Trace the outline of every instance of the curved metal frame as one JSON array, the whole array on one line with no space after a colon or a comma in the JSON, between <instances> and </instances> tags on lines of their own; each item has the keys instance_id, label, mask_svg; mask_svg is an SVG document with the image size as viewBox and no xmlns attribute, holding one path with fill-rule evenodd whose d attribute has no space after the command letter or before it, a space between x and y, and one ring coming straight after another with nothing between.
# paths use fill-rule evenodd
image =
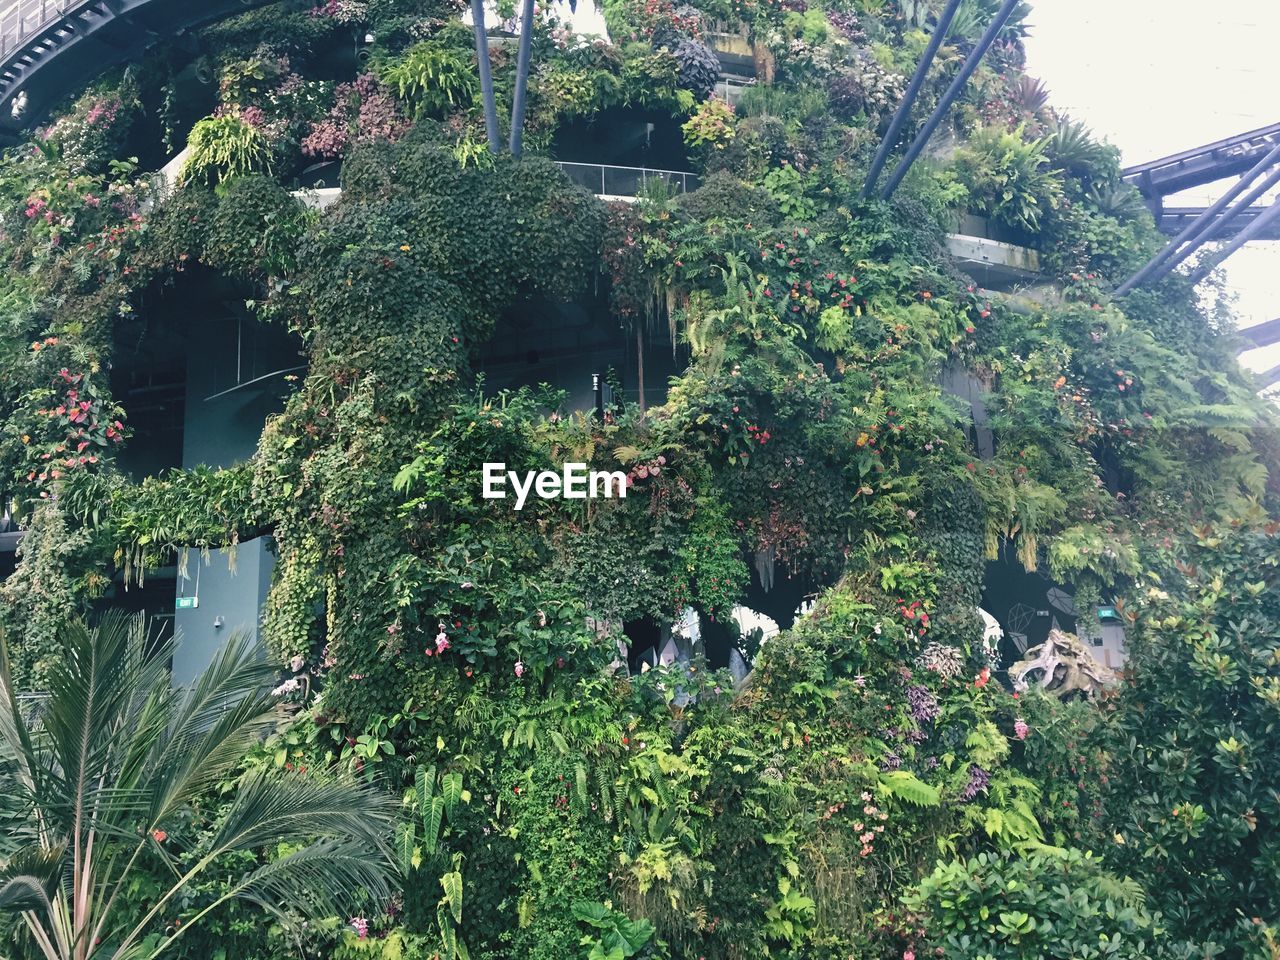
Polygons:
<instances>
[{"instance_id":1,"label":"curved metal frame","mask_svg":"<svg viewBox=\"0 0 1280 960\"><path fill-rule=\"evenodd\" d=\"M137 58L154 42L265 4L270 0L17 0L0 13L0 134L11 140L46 118L50 110L109 67Z\"/></svg>"}]
</instances>

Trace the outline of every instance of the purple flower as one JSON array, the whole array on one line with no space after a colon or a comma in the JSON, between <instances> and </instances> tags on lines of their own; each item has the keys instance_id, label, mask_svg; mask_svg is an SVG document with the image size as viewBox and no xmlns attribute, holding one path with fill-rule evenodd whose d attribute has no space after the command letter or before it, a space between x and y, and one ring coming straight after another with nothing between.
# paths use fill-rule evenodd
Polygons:
<instances>
[{"instance_id":1,"label":"purple flower","mask_svg":"<svg viewBox=\"0 0 1280 960\"><path fill-rule=\"evenodd\" d=\"M923 723L930 722L938 716L940 709L936 699L927 688L921 685L912 685L907 687L907 697L911 713L917 723Z\"/></svg>"},{"instance_id":2,"label":"purple flower","mask_svg":"<svg viewBox=\"0 0 1280 960\"><path fill-rule=\"evenodd\" d=\"M979 793L985 791L989 785L990 777L989 773L974 763L969 769L969 781L961 792L960 797L961 802L970 802L976 798Z\"/></svg>"}]
</instances>

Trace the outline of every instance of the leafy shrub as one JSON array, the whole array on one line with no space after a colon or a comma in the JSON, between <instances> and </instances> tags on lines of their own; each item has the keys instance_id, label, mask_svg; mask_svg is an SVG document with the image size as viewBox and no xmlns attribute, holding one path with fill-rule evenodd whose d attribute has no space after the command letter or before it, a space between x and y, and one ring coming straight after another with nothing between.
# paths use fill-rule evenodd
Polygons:
<instances>
[{"instance_id":1,"label":"leafy shrub","mask_svg":"<svg viewBox=\"0 0 1280 960\"><path fill-rule=\"evenodd\" d=\"M686 145L692 150L702 152L723 150L735 136L736 115L732 106L725 101L717 98L712 98L703 102L692 116L682 126Z\"/></svg>"},{"instance_id":2,"label":"leafy shrub","mask_svg":"<svg viewBox=\"0 0 1280 960\"><path fill-rule=\"evenodd\" d=\"M1111 860L1133 875L1147 877L1150 896L1180 936L1211 936L1236 948L1230 956L1250 955L1237 941L1236 922L1242 916L1274 922L1280 913L1280 754L1274 747L1280 688L1280 543L1274 525L1201 528L1187 547L1163 553L1161 587L1149 587L1132 612L1138 614L1128 640L1130 681L1118 703L1112 748L1112 769L1106 797L1109 825L1123 842L1110 849Z\"/></svg>"},{"instance_id":3,"label":"leafy shrub","mask_svg":"<svg viewBox=\"0 0 1280 960\"><path fill-rule=\"evenodd\" d=\"M1108 144L1098 142L1085 124L1065 118L1056 121L1045 145L1046 154L1054 166L1082 180L1086 186L1092 185L1104 188L1118 183L1120 171L1120 157L1118 149Z\"/></svg>"},{"instance_id":4,"label":"leafy shrub","mask_svg":"<svg viewBox=\"0 0 1280 960\"><path fill-rule=\"evenodd\" d=\"M692 91L700 101L710 96L719 80L720 68L719 62L714 53L704 44L697 40L682 37L671 50L679 66L679 85Z\"/></svg>"},{"instance_id":5,"label":"leafy shrub","mask_svg":"<svg viewBox=\"0 0 1280 960\"><path fill-rule=\"evenodd\" d=\"M1021 129L1011 133L1000 128L988 127L976 132L969 142L956 154L954 169L962 184L968 189L973 209L1009 226L1037 231L1045 214L1057 207L1062 193L1061 173L1051 169L1046 151L1048 139L1026 140Z\"/></svg>"},{"instance_id":6,"label":"leafy shrub","mask_svg":"<svg viewBox=\"0 0 1280 960\"><path fill-rule=\"evenodd\" d=\"M472 100L478 85L472 64L457 51L432 42L422 42L410 48L401 57L382 66L379 72L381 82L395 91L399 97L413 104L418 116L445 113Z\"/></svg>"},{"instance_id":7,"label":"leafy shrub","mask_svg":"<svg viewBox=\"0 0 1280 960\"><path fill-rule=\"evenodd\" d=\"M1025 857L982 853L970 859L942 863L906 897L906 904L922 914L926 940L950 956L989 960L1020 960L1032 956L1043 959L1080 960L1105 957L1114 960L1148 960L1159 955L1164 935L1158 919L1147 912L1141 887L1130 879L1120 879L1106 872L1097 858L1073 849L1058 853L1037 853Z\"/></svg>"},{"instance_id":8,"label":"leafy shrub","mask_svg":"<svg viewBox=\"0 0 1280 960\"><path fill-rule=\"evenodd\" d=\"M188 145L190 152L180 171L179 178L182 183L202 182L219 184L236 177L258 172L270 172L272 167L271 147L262 131L235 114L206 117L197 123L189 136Z\"/></svg>"},{"instance_id":9,"label":"leafy shrub","mask_svg":"<svg viewBox=\"0 0 1280 960\"><path fill-rule=\"evenodd\" d=\"M603 904L582 902L573 905L573 914L580 922L598 932L587 934L582 939L585 960L628 960L633 957L654 956L653 949L646 949L656 932L651 922L644 919L634 921Z\"/></svg>"},{"instance_id":10,"label":"leafy shrub","mask_svg":"<svg viewBox=\"0 0 1280 960\"><path fill-rule=\"evenodd\" d=\"M138 103L127 88L117 93L101 93L93 91L80 97L69 110L46 129L44 135L46 140L60 149L64 160L75 173L83 170L98 171L105 169L120 153L138 110Z\"/></svg>"},{"instance_id":11,"label":"leafy shrub","mask_svg":"<svg viewBox=\"0 0 1280 960\"><path fill-rule=\"evenodd\" d=\"M338 85L334 91L334 105L327 116L313 124L301 144L302 152L308 156L325 159L339 158L351 145L382 140L395 143L411 125L393 97L386 91L373 74L363 74L350 83Z\"/></svg>"}]
</instances>

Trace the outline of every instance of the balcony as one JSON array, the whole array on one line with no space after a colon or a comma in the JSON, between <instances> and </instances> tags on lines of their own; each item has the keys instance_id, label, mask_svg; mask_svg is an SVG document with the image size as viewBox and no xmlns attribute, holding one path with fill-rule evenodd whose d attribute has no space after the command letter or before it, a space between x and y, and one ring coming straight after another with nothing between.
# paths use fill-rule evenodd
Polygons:
<instances>
[{"instance_id":1,"label":"balcony","mask_svg":"<svg viewBox=\"0 0 1280 960\"><path fill-rule=\"evenodd\" d=\"M650 182L663 181L675 188L675 192L682 194L697 189L700 183L699 176L687 172L603 164L578 163L557 161L557 165L573 181L585 187L603 199L610 200L630 201L641 195Z\"/></svg>"}]
</instances>

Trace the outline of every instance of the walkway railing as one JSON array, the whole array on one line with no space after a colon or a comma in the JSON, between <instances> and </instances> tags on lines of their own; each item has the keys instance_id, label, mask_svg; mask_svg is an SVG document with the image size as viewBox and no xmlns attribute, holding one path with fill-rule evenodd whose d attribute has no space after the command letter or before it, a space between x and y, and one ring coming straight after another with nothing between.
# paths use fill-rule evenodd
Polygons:
<instances>
[{"instance_id":1,"label":"walkway railing","mask_svg":"<svg viewBox=\"0 0 1280 960\"><path fill-rule=\"evenodd\" d=\"M678 193L686 193L696 189L700 183L699 176L687 172L601 164L578 163L557 161L557 165L564 171L569 178L600 196L632 197L640 196L650 181L663 181L673 186Z\"/></svg>"},{"instance_id":2,"label":"walkway railing","mask_svg":"<svg viewBox=\"0 0 1280 960\"><path fill-rule=\"evenodd\" d=\"M0 59L6 58L13 52L22 48L26 41L76 8L87 4L87 0L12 0L0 7Z\"/></svg>"}]
</instances>

